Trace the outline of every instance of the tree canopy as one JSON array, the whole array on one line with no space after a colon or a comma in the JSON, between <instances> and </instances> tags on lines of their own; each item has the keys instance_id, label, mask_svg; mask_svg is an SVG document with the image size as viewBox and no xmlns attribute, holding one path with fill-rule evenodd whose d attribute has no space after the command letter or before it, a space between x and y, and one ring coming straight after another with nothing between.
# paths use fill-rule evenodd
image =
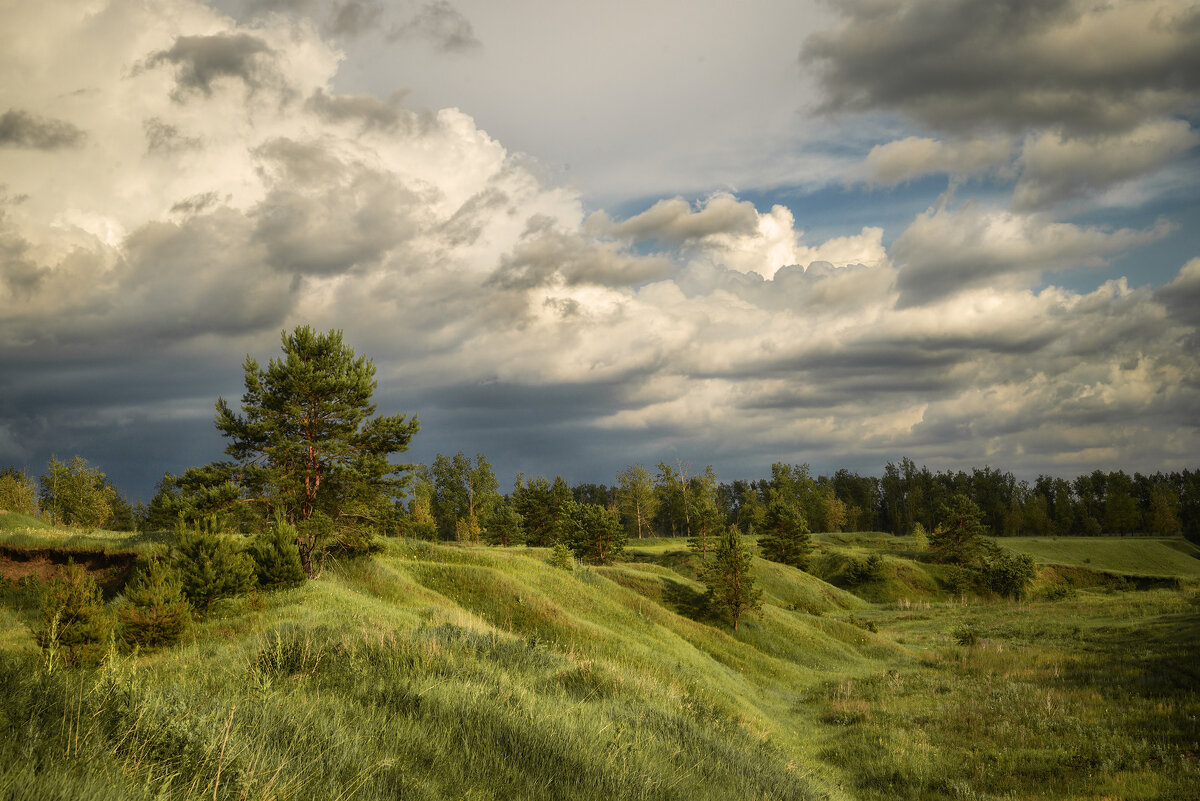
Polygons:
<instances>
[{"instance_id":1,"label":"tree canopy","mask_svg":"<svg viewBox=\"0 0 1200 801\"><path fill-rule=\"evenodd\" d=\"M408 466L390 463L390 455L404 452L419 429L418 421L403 414L373 417L377 408L371 398L377 386L374 364L345 345L340 330L321 334L306 325L281 334L283 358L272 358L264 370L251 355L244 361L245 385L240 415L222 398L217 399L216 427L230 442L225 451L235 460L229 472L246 501L258 503L267 519L280 515L301 529L300 548L307 572L313 574L312 555L318 543L315 533L307 533L305 524L319 515L332 520L337 528L364 521L380 529L404 485Z\"/></svg>"}]
</instances>

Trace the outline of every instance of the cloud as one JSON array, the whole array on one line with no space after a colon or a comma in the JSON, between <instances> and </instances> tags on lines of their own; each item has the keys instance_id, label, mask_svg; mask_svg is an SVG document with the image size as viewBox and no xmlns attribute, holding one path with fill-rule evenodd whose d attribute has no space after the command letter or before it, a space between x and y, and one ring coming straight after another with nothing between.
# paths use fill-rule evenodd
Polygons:
<instances>
[{"instance_id":1,"label":"cloud","mask_svg":"<svg viewBox=\"0 0 1200 801\"><path fill-rule=\"evenodd\" d=\"M826 95L823 108L831 112L898 111L936 130L961 132L997 129L1018 133L1029 127L1061 129L1066 136L1132 130L1148 119L1194 108L1200 89L1200 8L1167 0L1123 0L1102 4L1081 0L1028 3L1005 0L921 0L900 4L868 0L853 0L842 5L843 19L832 31L811 36L802 50L802 60L816 70Z\"/></svg>"},{"instance_id":2,"label":"cloud","mask_svg":"<svg viewBox=\"0 0 1200 801\"><path fill-rule=\"evenodd\" d=\"M709 198L696 211L683 197L658 201L649 209L608 228L607 233L636 241L655 240L665 244L675 244L718 234L753 234L757 229L758 215L753 205L747 201L739 201L729 194L718 194Z\"/></svg>"},{"instance_id":3,"label":"cloud","mask_svg":"<svg viewBox=\"0 0 1200 801\"><path fill-rule=\"evenodd\" d=\"M1012 156L1013 146L1009 139L1001 137L948 141L911 136L872 147L864 163L856 171L856 176L872 184L895 185L927 174L952 173L968 175L996 168L1007 163Z\"/></svg>"},{"instance_id":4,"label":"cloud","mask_svg":"<svg viewBox=\"0 0 1200 801\"><path fill-rule=\"evenodd\" d=\"M459 52L471 50L482 46L475 35L473 27L467 18L446 0L437 0L423 5L418 13L406 22L394 28L389 34L389 38L394 40L408 38L424 39L434 45L437 49L448 52Z\"/></svg>"},{"instance_id":5,"label":"cloud","mask_svg":"<svg viewBox=\"0 0 1200 801\"><path fill-rule=\"evenodd\" d=\"M155 54L148 61L149 67L164 62L176 65L177 99L182 100L191 92L199 92L210 97L218 80L230 78L239 80L251 91L259 89L267 74L260 56L271 53L266 41L247 33L200 36L179 36L171 48Z\"/></svg>"},{"instance_id":6,"label":"cloud","mask_svg":"<svg viewBox=\"0 0 1200 801\"><path fill-rule=\"evenodd\" d=\"M1033 209L1045 207L1066 199L1091 195L1136 177L1159 169L1200 143L1200 135L1184 120L1163 119L1148 121L1129 131L1115 134L1102 134L1084 138L1065 138L1059 132L1041 132L1030 135L1024 144L1019 162L1021 173L1014 192L1013 203L1015 209Z\"/></svg>"},{"instance_id":7,"label":"cloud","mask_svg":"<svg viewBox=\"0 0 1200 801\"><path fill-rule=\"evenodd\" d=\"M1045 272L1102 266L1106 256L1161 238L1173 229L1165 222L1147 230L1119 229L1114 231L1054 222L1039 215L1021 214L969 201L960 209L934 208L919 215L894 243L890 253L901 268L898 277L902 305L919 305L933 299L951 295L966 287L991 286L1025 287L1037 282Z\"/></svg>"},{"instance_id":8,"label":"cloud","mask_svg":"<svg viewBox=\"0 0 1200 801\"><path fill-rule=\"evenodd\" d=\"M574 480L603 480L622 464L679 456L755 476L775 459L841 466L850 454L872 466L905 453L938 466L990 462L1027 470L1090 466L1103 447L1127 469L1183 465L1200 447L1193 415L1200 402L1200 369L1184 342L1194 334L1194 263L1159 292L1115 280L1090 293L1036 285L1043 274L1095 264L1166 231L1088 227L977 203L921 213L889 248L883 226L855 223L833 236L806 232L804 216L779 203L761 211L733 193L650 202L624 219L586 212L578 191L548 182L542 170L509 151L463 111L413 112L399 98L338 92L338 51L313 27L270 14L246 27L186 0L117 5L81 21L30 4L51 47L24 54L33 83L0 73L16 107L45 119L69 119L87 133L87 148L61 148L35 161L16 148L0 148L0 171L7 185L0 223L0 369L0 423L6 451L39 461L53 449L121 466L115 478L150 486L157 477L221 455L211 423L213 399L239 395L241 358L277 354L279 330L303 323L338 329L378 366L380 410L416 412L426 424L412 456L483 448L501 469L561 470ZM216 39L234 45L232 58L209 61L193 50L143 66L180 44ZM2 29L0 52L15 52L15 30ZM942 158L963 140L933 142ZM922 167L914 156L893 176Z\"/></svg>"},{"instance_id":9,"label":"cloud","mask_svg":"<svg viewBox=\"0 0 1200 801\"><path fill-rule=\"evenodd\" d=\"M643 257L627 252L617 244L592 241L577 233L564 231L557 227L553 219L536 216L529 219L526 231L511 253L502 257L498 269L489 281L506 289L528 289L539 286L565 284L631 285L666 276L672 271L673 264L664 257ZM549 306L567 312L578 308L578 302L569 299L564 306L561 297Z\"/></svg>"},{"instance_id":10,"label":"cloud","mask_svg":"<svg viewBox=\"0 0 1200 801\"><path fill-rule=\"evenodd\" d=\"M1156 298L1169 310L1172 315L1182 323L1200 330L1200 257L1189 260L1182 268L1174 279L1156 292Z\"/></svg>"},{"instance_id":11,"label":"cloud","mask_svg":"<svg viewBox=\"0 0 1200 801\"><path fill-rule=\"evenodd\" d=\"M59 149L79 146L86 138L85 132L70 122L38 116L21 109L9 109L0 118L0 147L16 147L50 151Z\"/></svg>"}]
</instances>

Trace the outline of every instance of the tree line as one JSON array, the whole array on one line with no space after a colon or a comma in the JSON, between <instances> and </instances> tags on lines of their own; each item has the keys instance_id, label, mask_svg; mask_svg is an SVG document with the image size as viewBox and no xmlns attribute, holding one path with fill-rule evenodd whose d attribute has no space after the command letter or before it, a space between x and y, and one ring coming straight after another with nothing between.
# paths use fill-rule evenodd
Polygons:
<instances>
[{"instance_id":1,"label":"tree line","mask_svg":"<svg viewBox=\"0 0 1200 801\"><path fill-rule=\"evenodd\" d=\"M762 557L805 570L812 547L811 531L874 530L914 536L934 559L957 566L963 583L1018 597L1033 577L1032 561L997 549L984 535L1083 535L1179 532L1200 541L1200 473L1189 471L1151 474L1096 471L1072 480L1040 475L1032 484L991 468L935 473L907 458L887 465L881 478L843 470L814 477L808 465L772 464L769 478L721 483L711 465L697 471L686 461L628 466L608 485L518 475L510 492L504 494L485 454L438 454L429 466L393 462L419 431L419 421L405 414L376 415L374 364L343 343L341 331L318 332L302 325L281 335L282 355L262 367L248 354L243 364L245 389L239 409L218 397L214 424L227 440L226 459L163 477L150 504L131 506L103 473L78 455L67 462L51 457L46 473L35 479L13 467L0 470L0 509L41 516L56 524L81 528L173 530L179 535L167 558L145 564L135 580L123 630L147 643L175 638L185 609L201 614L216 600L258 586L266 589L293 586L319 573L326 558L369 554L381 547L378 536L552 548L554 564L607 564L619 558L630 538L685 537L699 558L711 605L734 625L760 602L749 568L755 542ZM62 597L95 601L96 592L76 570L61 583ZM66 606L50 604L43 631L52 641ZM865 563L853 567L868 575L881 566Z\"/></svg>"}]
</instances>

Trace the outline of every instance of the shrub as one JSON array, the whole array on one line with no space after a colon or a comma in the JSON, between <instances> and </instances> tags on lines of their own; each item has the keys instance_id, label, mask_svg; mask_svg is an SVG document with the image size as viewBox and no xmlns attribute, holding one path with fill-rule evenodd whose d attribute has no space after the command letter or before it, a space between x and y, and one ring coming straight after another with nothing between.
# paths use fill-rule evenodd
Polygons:
<instances>
[{"instance_id":1,"label":"shrub","mask_svg":"<svg viewBox=\"0 0 1200 801\"><path fill-rule=\"evenodd\" d=\"M566 544L560 542L554 545L551 551L550 556L548 561L551 566L570 571L574 569L574 562L575 558L574 553Z\"/></svg>"},{"instance_id":2,"label":"shrub","mask_svg":"<svg viewBox=\"0 0 1200 801\"><path fill-rule=\"evenodd\" d=\"M970 624L963 623L954 629L952 635L958 644L967 647L974 647L978 642L978 635L976 629Z\"/></svg>"},{"instance_id":3,"label":"shrub","mask_svg":"<svg viewBox=\"0 0 1200 801\"><path fill-rule=\"evenodd\" d=\"M1036 566L1031 556L1002 551L986 559L981 570L981 578L987 588L1003 596L1018 599L1024 596L1037 574Z\"/></svg>"},{"instance_id":4,"label":"shrub","mask_svg":"<svg viewBox=\"0 0 1200 801\"><path fill-rule=\"evenodd\" d=\"M137 572L125 589L125 602L118 613L123 639L128 643L149 648L171 645L178 641L186 630L191 616L191 610L183 595L182 581L178 572L164 561L153 560Z\"/></svg>"},{"instance_id":5,"label":"shrub","mask_svg":"<svg viewBox=\"0 0 1200 801\"><path fill-rule=\"evenodd\" d=\"M54 661L61 658L70 663L76 663L95 653L96 647L107 640L113 628L113 620L107 612L96 580L81 566L70 560L65 569L47 583L41 611L41 625L34 635L52 670Z\"/></svg>"},{"instance_id":6,"label":"shrub","mask_svg":"<svg viewBox=\"0 0 1200 801\"><path fill-rule=\"evenodd\" d=\"M252 543L249 551L254 563L257 580L260 587L269 590L294 587L303 584L307 578L301 561L299 549L296 543L297 533L295 527L279 519L274 527L258 535Z\"/></svg>"},{"instance_id":7,"label":"shrub","mask_svg":"<svg viewBox=\"0 0 1200 801\"><path fill-rule=\"evenodd\" d=\"M184 529L180 532L175 553L175 564L181 576L184 595L198 612L206 613L215 601L247 592L254 583L254 562L248 555L238 550L230 539L214 532L195 529Z\"/></svg>"},{"instance_id":8,"label":"shrub","mask_svg":"<svg viewBox=\"0 0 1200 801\"><path fill-rule=\"evenodd\" d=\"M5 468L0 471L0 510L32 516L37 514L37 483L16 468Z\"/></svg>"},{"instance_id":9,"label":"shrub","mask_svg":"<svg viewBox=\"0 0 1200 801\"><path fill-rule=\"evenodd\" d=\"M877 554L871 554L864 560L851 558L843 571L843 580L849 586L855 586L882 578L884 565L883 559Z\"/></svg>"}]
</instances>

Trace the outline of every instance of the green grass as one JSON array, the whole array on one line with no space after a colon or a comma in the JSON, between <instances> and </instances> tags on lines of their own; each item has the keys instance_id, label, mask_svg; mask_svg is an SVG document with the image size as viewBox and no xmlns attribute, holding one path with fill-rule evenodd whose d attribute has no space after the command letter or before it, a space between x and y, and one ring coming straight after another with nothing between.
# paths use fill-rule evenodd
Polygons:
<instances>
[{"instance_id":1,"label":"green grass","mask_svg":"<svg viewBox=\"0 0 1200 801\"><path fill-rule=\"evenodd\" d=\"M1014 537L997 539L997 543L1007 549L1032 556L1039 563L1080 567L1122 575L1192 578L1200 578L1200 550L1182 538L1144 537L1095 537L1039 538Z\"/></svg>"},{"instance_id":2,"label":"green grass","mask_svg":"<svg viewBox=\"0 0 1200 801\"><path fill-rule=\"evenodd\" d=\"M1098 592L1079 590L1058 602L950 602L934 594L875 604L795 569L755 559L753 572L765 590L762 614L744 619L736 632L705 611L696 557L677 540L633 543L629 562L568 572L548 565L546 549L462 547L390 539L374 560L339 564L299 589L223 602L176 647L145 653L114 653L101 667L47 669L27 629L37 610L12 586L0 600L0 798L125 799L655 799L1114 798L1186 797L1198 781L1200 604L1194 591ZM889 594L921 583L907 571L924 569L884 537L820 537L827 557L883 553ZM953 632L966 625L978 636L972 649L956 645Z\"/></svg>"}]
</instances>

